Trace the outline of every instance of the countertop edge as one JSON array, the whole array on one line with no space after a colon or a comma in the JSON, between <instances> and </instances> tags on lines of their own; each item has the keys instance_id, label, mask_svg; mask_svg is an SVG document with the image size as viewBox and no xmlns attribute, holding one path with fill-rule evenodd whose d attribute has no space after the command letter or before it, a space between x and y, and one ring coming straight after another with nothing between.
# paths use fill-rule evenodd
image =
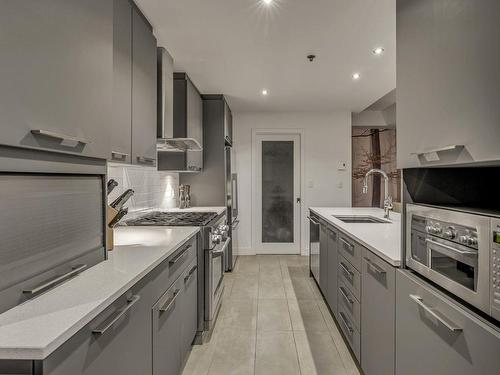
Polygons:
<instances>
[{"instance_id":1,"label":"countertop edge","mask_svg":"<svg viewBox=\"0 0 500 375\"><path fill-rule=\"evenodd\" d=\"M44 360L80 330L83 328L108 307L113 302L134 285L138 282L166 259L174 252L200 231L198 227L193 227L193 232L188 236L173 246L170 250L166 252L158 259L152 263L145 269L126 283L112 295L105 299L97 306L79 320L72 326L52 341L47 344L44 348L30 347L0 347L0 360ZM119 251L119 245L112 251Z\"/></svg>"},{"instance_id":2,"label":"countertop edge","mask_svg":"<svg viewBox=\"0 0 500 375\"><path fill-rule=\"evenodd\" d=\"M388 263L392 266L398 268L401 266L401 260L396 260L391 258L382 252L371 245L367 243L355 235L343 228L342 228L328 218L323 215L319 212L313 207L310 207L309 209L333 226L338 230L354 239L363 246L382 259Z\"/></svg>"}]
</instances>

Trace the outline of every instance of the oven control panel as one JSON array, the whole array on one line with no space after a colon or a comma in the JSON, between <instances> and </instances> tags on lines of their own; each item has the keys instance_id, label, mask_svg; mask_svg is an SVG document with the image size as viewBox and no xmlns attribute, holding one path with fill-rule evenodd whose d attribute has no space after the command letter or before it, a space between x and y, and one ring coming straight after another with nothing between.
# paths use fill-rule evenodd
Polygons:
<instances>
[{"instance_id":1,"label":"oven control panel","mask_svg":"<svg viewBox=\"0 0 500 375\"><path fill-rule=\"evenodd\" d=\"M491 310L492 316L496 319L500 320L500 219L492 219L492 240L491 245L490 274L491 282L490 286L491 294L490 296L491 300Z\"/></svg>"}]
</instances>

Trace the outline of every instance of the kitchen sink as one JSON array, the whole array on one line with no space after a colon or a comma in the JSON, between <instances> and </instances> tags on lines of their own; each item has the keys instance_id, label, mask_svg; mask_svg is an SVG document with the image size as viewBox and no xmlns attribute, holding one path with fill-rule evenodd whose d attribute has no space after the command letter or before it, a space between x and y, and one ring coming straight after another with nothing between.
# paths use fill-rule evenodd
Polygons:
<instances>
[{"instance_id":1,"label":"kitchen sink","mask_svg":"<svg viewBox=\"0 0 500 375\"><path fill-rule=\"evenodd\" d=\"M384 219L378 218L373 216L361 215L348 216L342 215L331 215L334 217L346 223L391 223L391 221Z\"/></svg>"}]
</instances>

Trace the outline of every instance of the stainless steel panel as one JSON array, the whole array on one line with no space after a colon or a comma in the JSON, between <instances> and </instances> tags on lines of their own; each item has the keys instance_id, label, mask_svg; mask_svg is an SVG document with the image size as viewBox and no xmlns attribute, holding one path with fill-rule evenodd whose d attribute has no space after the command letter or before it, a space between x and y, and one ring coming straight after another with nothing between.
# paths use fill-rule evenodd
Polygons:
<instances>
[{"instance_id":1,"label":"stainless steel panel","mask_svg":"<svg viewBox=\"0 0 500 375\"><path fill-rule=\"evenodd\" d=\"M309 239L310 249L310 271L312 275L315 279L318 284L320 283L320 258L319 260L320 252L320 225L317 217L312 215L309 217L310 229L309 233L310 237Z\"/></svg>"}]
</instances>

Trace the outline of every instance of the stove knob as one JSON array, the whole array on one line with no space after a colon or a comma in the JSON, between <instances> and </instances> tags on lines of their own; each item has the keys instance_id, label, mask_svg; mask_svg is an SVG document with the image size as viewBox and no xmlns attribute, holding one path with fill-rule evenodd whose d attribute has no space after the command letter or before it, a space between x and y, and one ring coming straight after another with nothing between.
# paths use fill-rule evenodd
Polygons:
<instances>
[{"instance_id":1,"label":"stove knob","mask_svg":"<svg viewBox=\"0 0 500 375\"><path fill-rule=\"evenodd\" d=\"M432 233L432 231L433 227L431 225L427 225L426 228L426 232L428 233Z\"/></svg>"},{"instance_id":2,"label":"stove knob","mask_svg":"<svg viewBox=\"0 0 500 375\"><path fill-rule=\"evenodd\" d=\"M444 237L448 239L454 239L456 236L456 232L454 228L452 227L448 227L443 234Z\"/></svg>"},{"instance_id":3,"label":"stove knob","mask_svg":"<svg viewBox=\"0 0 500 375\"><path fill-rule=\"evenodd\" d=\"M440 233L441 235L443 231L441 227L437 226L435 226L433 230L435 231L432 233L439 235Z\"/></svg>"},{"instance_id":4,"label":"stove knob","mask_svg":"<svg viewBox=\"0 0 500 375\"><path fill-rule=\"evenodd\" d=\"M219 244L221 242L221 238L222 236L218 234L213 234L212 237L212 242L216 244Z\"/></svg>"},{"instance_id":5,"label":"stove knob","mask_svg":"<svg viewBox=\"0 0 500 375\"><path fill-rule=\"evenodd\" d=\"M478 242L477 237L475 237L469 236L468 241L467 240L468 245L473 246L477 246L478 244Z\"/></svg>"},{"instance_id":6,"label":"stove knob","mask_svg":"<svg viewBox=\"0 0 500 375\"><path fill-rule=\"evenodd\" d=\"M467 244L468 240L468 237L470 236L465 235L461 235L459 238L459 242L463 244Z\"/></svg>"}]
</instances>

